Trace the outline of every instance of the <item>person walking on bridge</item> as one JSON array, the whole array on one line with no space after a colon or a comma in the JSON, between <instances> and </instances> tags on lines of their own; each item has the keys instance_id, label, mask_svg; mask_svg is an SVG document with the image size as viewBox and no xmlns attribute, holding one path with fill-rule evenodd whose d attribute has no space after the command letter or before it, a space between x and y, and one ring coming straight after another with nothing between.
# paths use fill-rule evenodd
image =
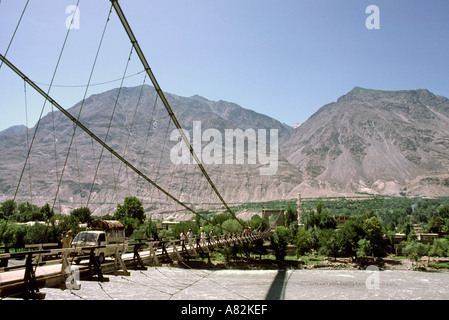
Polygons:
<instances>
[{"instance_id":1,"label":"person walking on bridge","mask_svg":"<svg viewBox=\"0 0 449 320\"><path fill-rule=\"evenodd\" d=\"M69 230L63 237L61 241L62 245L62 248L69 248L71 247L72 239L72 230Z\"/></svg>"},{"instance_id":2,"label":"person walking on bridge","mask_svg":"<svg viewBox=\"0 0 449 320\"><path fill-rule=\"evenodd\" d=\"M185 243L186 236L184 232L184 231L183 229L180 235L180 240L181 246L184 246L184 241Z\"/></svg>"}]
</instances>

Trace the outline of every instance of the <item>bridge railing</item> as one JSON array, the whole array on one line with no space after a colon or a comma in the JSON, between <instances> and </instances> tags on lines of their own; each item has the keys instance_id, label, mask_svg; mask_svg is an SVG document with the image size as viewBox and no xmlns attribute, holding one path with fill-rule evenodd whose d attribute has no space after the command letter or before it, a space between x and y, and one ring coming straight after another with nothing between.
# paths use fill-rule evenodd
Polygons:
<instances>
[{"instance_id":1,"label":"bridge railing","mask_svg":"<svg viewBox=\"0 0 449 320\"><path fill-rule=\"evenodd\" d=\"M39 288L37 284L36 271L38 267L42 267L46 265L61 264L59 274L64 280L72 274L72 261L78 257L89 258L89 270L93 269L99 280L103 280L102 268L95 253L96 249L111 248L115 248L114 260L115 270L122 269L125 275L129 275L124 261L121 255L126 254L133 253L132 260L137 268L146 268L144 264L142 254L146 260L151 260L158 264L161 257L165 257L171 262L173 258L181 260L183 255L193 256L197 256L201 253L208 253L229 246L241 244L247 242L251 242L271 236L271 232L265 232L246 234L232 234L202 237L195 237L187 238L183 241L179 239L162 240L152 241L127 242L124 248L121 244L67 248L45 249L56 244L40 244L27 246L29 248L37 248L37 250L0 254L0 262L3 266L0 269L0 274L20 269L24 270L22 279L5 280L7 277L0 277L0 287L6 282L24 282L28 294L35 294L39 293ZM25 260L23 264L19 264L12 266L8 266L8 259ZM85 251L90 251L89 255L86 255ZM52 259L46 259L46 257L52 257Z\"/></svg>"},{"instance_id":2,"label":"bridge railing","mask_svg":"<svg viewBox=\"0 0 449 320\"><path fill-rule=\"evenodd\" d=\"M20 268L25 268L26 264L8 267L7 263L9 259L24 259L31 255L33 259L33 264L54 264L58 262L65 256L69 259L70 258L82 257L89 258L84 252L104 248L109 248L122 249L118 253L132 252L136 255L143 250L149 251L149 255L154 258L160 253L169 253L174 254L187 252L196 255L198 250L205 251L216 250L223 247L247 242L251 242L271 236L271 231L255 233L255 232L248 234L231 234L200 237L195 236L184 240L179 239L159 240L149 240L141 239L136 242L128 242L124 244L116 244L97 246L92 246L65 248L55 248L58 244L54 243L36 244L26 245L26 249L35 248L36 250L11 253L0 253L0 272ZM43 262L47 257L55 257L53 259Z\"/></svg>"}]
</instances>

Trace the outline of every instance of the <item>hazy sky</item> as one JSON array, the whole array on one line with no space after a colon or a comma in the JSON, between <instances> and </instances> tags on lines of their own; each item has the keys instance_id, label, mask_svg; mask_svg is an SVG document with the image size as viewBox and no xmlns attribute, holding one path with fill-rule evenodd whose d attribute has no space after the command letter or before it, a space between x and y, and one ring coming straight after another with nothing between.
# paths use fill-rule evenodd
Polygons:
<instances>
[{"instance_id":1,"label":"hazy sky","mask_svg":"<svg viewBox=\"0 0 449 320\"><path fill-rule=\"evenodd\" d=\"M345 94L355 86L383 90L427 89L436 94L449 97L449 0L307 0L121 0L120 4L162 89L167 92L183 96L201 95L211 100L226 100L275 118L287 124L306 121L317 109ZM13 63L32 80L38 83L47 91L67 32L66 20L71 16L66 7L76 4L78 0L30 0L7 57ZM79 0L79 28L71 30L49 95L68 109L82 99L86 88L74 86L87 84L110 7L110 0ZM87 96L120 86L120 80L102 86L97 84L122 78L132 45L113 11L101 49ZM24 82L4 65L0 70L0 130L20 123L34 127L45 101L27 87L27 118L25 111ZM27 0L0 0L0 53L4 55ZM137 74L143 69L135 52L131 57L127 75L133 75L125 80L124 86L142 85L144 73ZM379 29L367 29L366 21L372 14L365 11L370 4L379 7ZM52 109L47 103L44 115Z\"/></svg>"}]
</instances>

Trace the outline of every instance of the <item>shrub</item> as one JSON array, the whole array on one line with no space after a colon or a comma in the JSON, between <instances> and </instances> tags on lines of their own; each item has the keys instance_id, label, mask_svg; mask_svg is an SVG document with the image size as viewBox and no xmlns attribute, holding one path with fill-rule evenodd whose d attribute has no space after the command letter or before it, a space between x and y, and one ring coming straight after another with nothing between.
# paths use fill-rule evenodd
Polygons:
<instances>
[{"instance_id":1,"label":"shrub","mask_svg":"<svg viewBox=\"0 0 449 320\"><path fill-rule=\"evenodd\" d=\"M373 251L373 249L369 240L365 239L362 239L358 241L358 247L356 253L358 257L362 257L371 256Z\"/></svg>"},{"instance_id":2,"label":"shrub","mask_svg":"<svg viewBox=\"0 0 449 320\"><path fill-rule=\"evenodd\" d=\"M24 239L24 243L27 244L34 244L47 243L52 242L50 230L49 230L48 226L39 223L35 223L35 224L28 228L27 234L25 235Z\"/></svg>"},{"instance_id":3,"label":"shrub","mask_svg":"<svg viewBox=\"0 0 449 320\"><path fill-rule=\"evenodd\" d=\"M411 241L404 247L402 251L404 255L408 257L412 260L416 262L424 256L428 254L429 250L429 245L426 245L415 241Z\"/></svg>"},{"instance_id":4,"label":"shrub","mask_svg":"<svg viewBox=\"0 0 449 320\"><path fill-rule=\"evenodd\" d=\"M313 247L313 238L311 233L303 227L299 227L297 233L296 237L297 255L299 256L311 251Z\"/></svg>"},{"instance_id":5,"label":"shrub","mask_svg":"<svg viewBox=\"0 0 449 320\"><path fill-rule=\"evenodd\" d=\"M243 228L241 224L236 220L232 218L233 219L229 219L223 222L222 227L222 228L231 233L241 233L243 232Z\"/></svg>"},{"instance_id":6,"label":"shrub","mask_svg":"<svg viewBox=\"0 0 449 320\"><path fill-rule=\"evenodd\" d=\"M145 218L145 214L142 202L135 197L126 197L123 205L118 204L117 209L114 214L114 218L123 222L124 219L129 218L137 219L140 224L144 222Z\"/></svg>"},{"instance_id":7,"label":"shrub","mask_svg":"<svg viewBox=\"0 0 449 320\"><path fill-rule=\"evenodd\" d=\"M430 256L447 257L449 256L449 240L445 238L441 238L443 239L435 239L431 247L430 246L429 254Z\"/></svg>"},{"instance_id":8,"label":"shrub","mask_svg":"<svg viewBox=\"0 0 449 320\"><path fill-rule=\"evenodd\" d=\"M0 243L2 243L6 246L11 247L21 248L24 247L24 239L27 232L27 227L22 225L8 224L7 226L5 220L3 225L2 223L0 227L0 232L3 232L3 235L0 240Z\"/></svg>"},{"instance_id":9,"label":"shrub","mask_svg":"<svg viewBox=\"0 0 449 320\"><path fill-rule=\"evenodd\" d=\"M282 226L278 226L275 230L275 231L272 237L272 244L275 252L276 260L283 261L285 258L286 254L286 250L289 238L289 232L288 228Z\"/></svg>"},{"instance_id":10,"label":"shrub","mask_svg":"<svg viewBox=\"0 0 449 320\"><path fill-rule=\"evenodd\" d=\"M85 207L83 207L75 209L69 214L72 215L78 219L80 223L87 223L91 221L92 219L91 215L91 211L89 208Z\"/></svg>"}]
</instances>

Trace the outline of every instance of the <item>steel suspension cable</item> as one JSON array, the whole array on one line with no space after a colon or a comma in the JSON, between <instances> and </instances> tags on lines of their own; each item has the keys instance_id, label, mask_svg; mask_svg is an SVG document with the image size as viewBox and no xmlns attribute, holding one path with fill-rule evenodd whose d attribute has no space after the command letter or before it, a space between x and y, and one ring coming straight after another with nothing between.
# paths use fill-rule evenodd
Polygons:
<instances>
[{"instance_id":1,"label":"steel suspension cable","mask_svg":"<svg viewBox=\"0 0 449 320\"><path fill-rule=\"evenodd\" d=\"M158 166L157 168L155 180L157 182L159 179L159 173L163 157L163 155L165 148L166 142L168 135L169 130L171 122L171 119L169 119L166 130L165 135L164 141L163 145L161 149L161 153ZM151 195L151 202L153 201L154 191L154 189Z\"/></svg>"},{"instance_id":2,"label":"steel suspension cable","mask_svg":"<svg viewBox=\"0 0 449 320\"><path fill-rule=\"evenodd\" d=\"M83 109L87 94L93 74L98 58L99 54L103 41L110 18L112 11L112 7L111 5L105 24L96 53L94 60L93 66L92 66L88 81L81 104L80 109L78 113L77 120L79 120ZM72 136L66 156L61 175L57 185L57 190L55 198L55 202L60 189L60 185L61 185L65 170L71 150L74 139L76 139L75 135L77 127L76 124L73 124L74 127ZM77 150L76 152L76 157L78 162ZM53 206L54 208L55 203L54 201ZM79 178L79 184L80 182L80 176ZM81 197L81 192L80 195Z\"/></svg>"},{"instance_id":3,"label":"steel suspension cable","mask_svg":"<svg viewBox=\"0 0 449 320\"><path fill-rule=\"evenodd\" d=\"M45 107L46 103L48 100L46 99L41 110L39 117L39 119L35 127L32 140L28 149L27 156L25 160L24 166L22 170L16 190L14 196L13 201L15 201L23 176L26 167L30 156L31 152L37 133L42 117ZM49 89L48 87L47 95L49 95L58 68L68 39L69 34L71 29L69 28L68 28L58 59L56 64L50 84ZM2 54L2 65L6 60L6 59ZM79 0L78 1L76 5L76 8L78 8ZM76 11L78 9L75 9L75 13ZM72 17L72 21L73 23L73 19Z\"/></svg>"},{"instance_id":4,"label":"steel suspension cable","mask_svg":"<svg viewBox=\"0 0 449 320\"><path fill-rule=\"evenodd\" d=\"M110 0L122 24L146 71L152 82L152 83L172 120L179 132L185 144L186 144L199 167L212 188L222 203L226 208L236 219L241 225L241 222L236 218L234 213L229 207L219 192L207 173L197 156L193 148L182 129L168 102L155 77L143 53L121 8L117 0Z\"/></svg>"},{"instance_id":5,"label":"steel suspension cable","mask_svg":"<svg viewBox=\"0 0 449 320\"><path fill-rule=\"evenodd\" d=\"M102 140L77 119L71 115L68 111L56 102L50 95L45 92L22 72L18 68L2 55L0 53L0 60L4 62L7 66L21 78L25 81L35 90L49 102L55 106L61 113L67 117L80 128L85 132L94 140L98 143L105 149L109 151L110 153L153 186L186 209L191 212L214 225L214 223L209 219L204 217L188 206L184 203L180 201L175 197L148 177L129 162L125 158L120 155L104 141ZM230 231L218 225L220 229L230 232Z\"/></svg>"},{"instance_id":6,"label":"steel suspension cable","mask_svg":"<svg viewBox=\"0 0 449 320\"><path fill-rule=\"evenodd\" d=\"M129 64L133 50L132 46L129 55L124 72L122 79L121 84L119 88L114 106L110 119L109 125L107 129L106 135L104 141L107 142L109 136L111 125L113 120L120 96L121 91L123 86L124 76L125 78L126 74ZM99 167L101 163L103 155L104 150L104 146L101 151L99 159L96 168L94 177L91 186L87 203L87 207L91 198L91 193L92 193L96 178L98 174Z\"/></svg>"},{"instance_id":7,"label":"steel suspension cable","mask_svg":"<svg viewBox=\"0 0 449 320\"><path fill-rule=\"evenodd\" d=\"M27 96L26 83L24 80L24 93L25 109L26 127L27 127L26 131L27 145L27 150L29 147L29 136L28 117L28 109ZM30 203L32 203L32 179L31 168L31 164L29 161L28 165L28 169L30 186Z\"/></svg>"},{"instance_id":8,"label":"steel suspension cable","mask_svg":"<svg viewBox=\"0 0 449 320\"><path fill-rule=\"evenodd\" d=\"M142 154L140 166L142 167L144 163L144 160L147 149L149 139L152 125L153 125L154 121L154 116L157 104L158 99L158 95L156 95L156 96L152 112L150 120L146 137L145 142L144 149ZM136 180L136 193L138 192L139 188L139 176Z\"/></svg>"},{"instance_id":9,"label":"steel suspension cable","mask_svg":"<svg viewBox=\"0 0 449 320\"><path fill-rule=\"evenodd\" d=\"M196 212L173 196L149 178L119 154L101 139L74 117L64 108L60 105L50 96L46 93L23 73L8 60L4 56L0 54L0 59L13 71L20 77L24 80L34 89L48 101L51 103L60 111L80 128L85 132L94 140L111 153L118 159L139 175L142 178L166 195L167 195L173 200L181 205L186 209L196 214Z\"/></svg>"},{"instance_id":10,"label":"steel suspension cable","mask_svg":"<svg viewBox=\"0 0 449 320\"><path fill-rule=\"evenodd\" d=\"M58 186L58 190L59 192L59 182L58 163L57 145L56 142L56 134L54 116L54 112L53 105L51 105L51 116L52 122L53 142L54 147L55 165L56 183ZM52 208L53 210L56 202L56 201L59 197L59 196L58 192L57 192L55 196ZM60 198L59 200L59 205L60 203Z\"/></svg>"},{"instance_id":11,"label":"steel suspension cable","mask_svg":"<svg viewBox=\"0 0 449 320\"><path fill-rule=\"evenodd\" d=\"M21 15L14 31L7 48L4 55L6 57L11 45L17 31L23 17L29 2L29 0L27 0L27 1ZM3 65L3 60L0 64L0 70Z\"/></svg>"},{"instance_id":12,"label":"steel suspension cable","mask_svg":"<svg viewBox=\"0 0 449 320\"><path fill-rule=\"evenodd\" d=\"M145 85L146 75L140 88L139 95L133 115L132 121L130 126L128 130L128 135L126 143L124 147L123 153L122 153L125 158L127 151L131 135L131 133L133 129L135 120L139 106L141 102L142 95L144 86ZM116 196L116 192L118 181L119 181L123 163L120 163L119 172L118 170L117 178L114 182L114 196ZM131 197L131 193L129 185L129 179L128 174L127 167L125 167L127 179L129 196L130 195Z\"/></svg>"}]
</instances>

